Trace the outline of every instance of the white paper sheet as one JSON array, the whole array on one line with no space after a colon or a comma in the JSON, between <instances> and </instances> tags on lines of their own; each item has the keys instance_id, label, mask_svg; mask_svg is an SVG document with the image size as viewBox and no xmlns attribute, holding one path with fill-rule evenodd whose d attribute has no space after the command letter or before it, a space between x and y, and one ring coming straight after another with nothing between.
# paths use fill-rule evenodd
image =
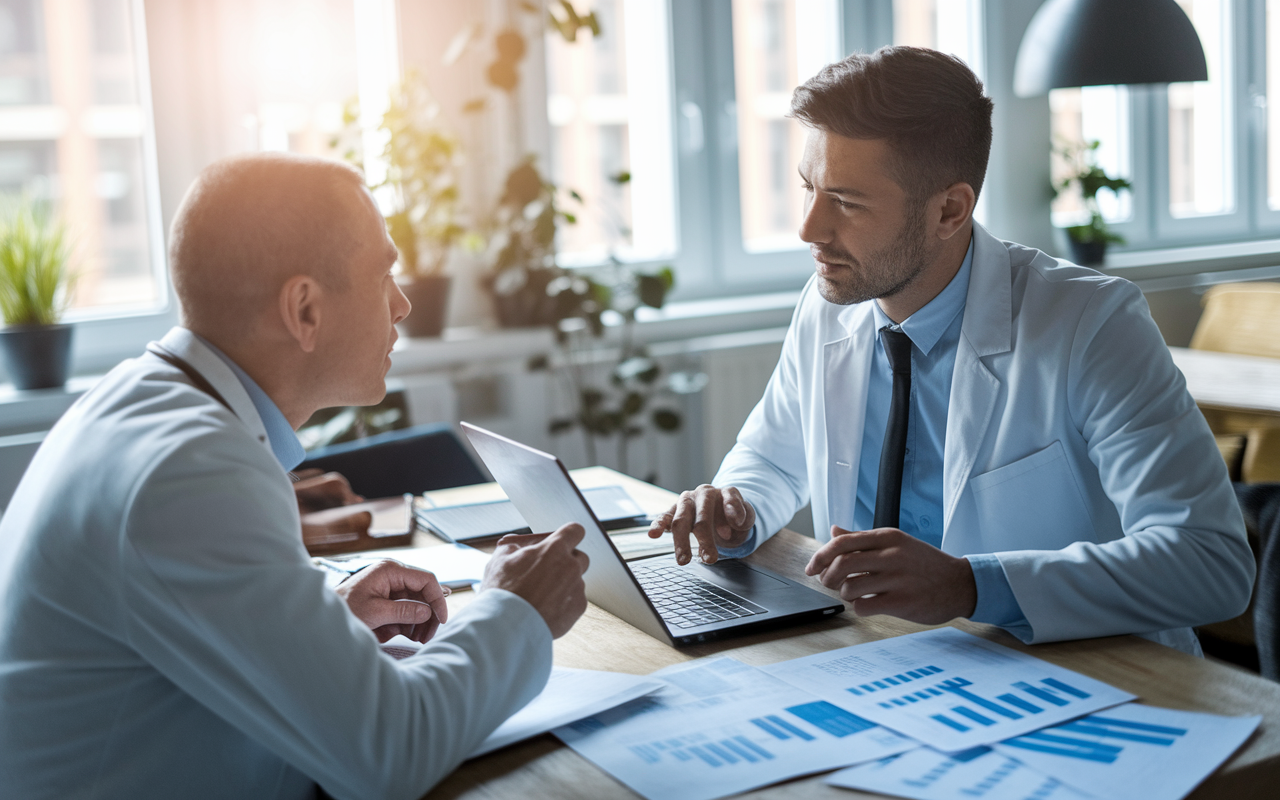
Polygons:
<instances>
[{"instance_id":1,"label":"white paper sheet","mask_svg":"<svg viewBox=\"0 0 1280 800\"><path fill-rule=\"evenodd\" d=\"M921 800L1042 800L1089 800L1087 796L1054 779L983 746L952 755L944 754L930 748L919 748L901 755L839 771L828 777L826 783L836 786ZM1146 797L1140 794L1131 796L1129 800Z\"/></svg>"},{"instance_id":2,"label":"white paper sheet","mask_svg":"<svg viewBox=\"0 0 1280 800\"><path fill-rule=\"evenodd\" d=\"M392 548L360 552L349 559L343 559L337 563L353 565L379 559L393 559L408 565L433 572L440 584L454 588L462 588L471 586L482 581L484 571L490 556L482 551L461 544L447 544L438 546Z\"/></svg>"},{"instance_id":3,"label":"white paper sheet","mask_svg":"<svg viewBox=\"0 0 1280 800\"><path fill-rule=\"evenodd\" d=\"M1180 800L1236 751L1260 724L1261 716L1230 717L1166 709L1131 703L994 745L995 750L1092 796L1109 800Z\"/></svg>"},{"instance_id":4,"label":"white paper sheet","mask_svg":"<svg viewBox=\"0 0 1280 800\"><path fill-rule=\"evenodd\" d=\"M851 712L946 752L955 752L1013 737L1134 699L1133 695L1085 676L952 628L942 628L835 650L766 667L768 672Z\"/></svg>"},{"instance_id":5,"label":"white paper sheet","mask_svg":"<svg viewBox=\"0 0 1280 800\"><path fill-rule=\"evenodd\" d=\"M553 731L564 743L649 800L710 800L801 775L823 771L915 747L916 743L863 720L754 668L726 657L684 665L653 674L667 684L660 692Z\"/></svg>"},{"instance_id":6,"label":"white paper sheet","mask_svg":"<svg viewBox=\"0 0 1280 800\"><path fill-rule=\"evenodd\" d=\"M661 689L665 684L650 677L600 671L555 667L544 690L524 708L511 717L490 735L470 757L475 757L631 701Z\"/></svg>"}]
</instances>

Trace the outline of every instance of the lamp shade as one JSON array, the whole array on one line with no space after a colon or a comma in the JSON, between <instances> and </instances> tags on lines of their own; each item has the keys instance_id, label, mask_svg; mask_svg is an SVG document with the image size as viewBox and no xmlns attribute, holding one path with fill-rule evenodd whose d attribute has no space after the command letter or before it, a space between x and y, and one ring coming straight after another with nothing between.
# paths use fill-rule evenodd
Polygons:
<instances>
[{"instance_id":1,"label":"lamp shade","mask_svg":"<svg viewBox=\"0 0 1280 800\"><path fill-rule=\"evenodd\" d=\"M1020 45L1015 67L1014 90L1019 97L1039 96L1055 88L1101 85L1161 83L1208 80L1205 56L1193 23L1175 0L1047 0L1032 18Z\"/></svg>"}]
</instances>

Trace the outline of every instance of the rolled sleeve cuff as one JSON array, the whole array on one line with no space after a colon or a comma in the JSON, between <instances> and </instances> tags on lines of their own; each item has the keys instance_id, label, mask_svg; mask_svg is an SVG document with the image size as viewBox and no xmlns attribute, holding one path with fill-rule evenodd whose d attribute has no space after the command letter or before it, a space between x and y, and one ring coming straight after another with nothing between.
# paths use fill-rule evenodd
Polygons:
<instances>
[{"instance_id":1,"label":"rolled sleeve cuff","mask_svg":"<svg viewBox=\"0 0 1280 800\"><path fill-rule=\"evenodd\" d=\"M733 548L718 548L718 554L720 558L736 559L745 557L753 553L758 545L757 526L753 526L749 535L745 542L740 546Z\"/></svg>"},{"instance_id":2,"label":"rolled sleeve cuff","mask_svg":"<svg viewBox=\"0 0 1280 800\"><path fill-rule=\"evenodd\" d=\"M996 625L1005 629L1025 643L1029 643L1032 638L1032 630L1017 601L998 557L993 554L966 555L974 576L977 592L977 600L974 612L969 618L973 621Z\"/></svg>"}]
</instances>

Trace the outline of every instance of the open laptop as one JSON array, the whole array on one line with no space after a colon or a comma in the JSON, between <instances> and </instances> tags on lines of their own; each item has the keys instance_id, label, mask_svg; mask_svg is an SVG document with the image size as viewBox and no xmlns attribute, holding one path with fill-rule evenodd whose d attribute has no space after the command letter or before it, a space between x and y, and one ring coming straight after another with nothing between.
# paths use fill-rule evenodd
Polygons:
<instances>
[{"instance_id":1,"label":"open laptop","mask_svg":"<svg viewBox=\"0 0 1280 800\"><path fill-rule=\"evenodd\" d=\"M625 562L560 461L555 457L465 422L461 425L478 454L533 532L550 532L571 521L584 526L585 536L578 548L591 559L585 578L587 599L653 637L680 646L748 632L765 627L797 623L842 612L843 603L766 569L735 560L725 560L709 566L696 562L679 567L672 554Z\"/></svg>"}]
</instances>

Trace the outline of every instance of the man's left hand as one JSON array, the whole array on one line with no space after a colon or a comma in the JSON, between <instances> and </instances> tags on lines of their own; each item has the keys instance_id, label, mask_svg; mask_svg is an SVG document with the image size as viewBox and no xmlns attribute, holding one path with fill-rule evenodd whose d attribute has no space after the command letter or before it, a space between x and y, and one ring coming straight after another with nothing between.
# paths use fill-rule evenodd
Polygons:
<instances>
[{"instance_id":1,"label":"man's left hand","mask_svg":"<svg viewBox=\"0 0 1280 800\"><path fill-rule=\"evenodd\" d=\"M839 591L842 598L852 604L855 613L860 616L884 614L923 624L941 624L958 617L967 617L975 613L977 590L971 566L966 559L952 556L898 529L886 528L852 532L833 526L832 539L816 552L806 567L805 574L818 577L825 587Z\"/></svg>"},{"instance_id":2,"label":"man's left hand","mask_svg":"<svg viewBox=\"0 0 1280 800\"><path fill-rule=\"evenodd\" d=\"M431 572L410 567L395 561L383 560L356 573L338 586L335 590L347 603L352 612L374 632L380 643L402 634L418 643L426 643L434 636L440 624L447 620L448 611L445 599L450 591L441 586Z\"/></svg>"}]
</instances>

